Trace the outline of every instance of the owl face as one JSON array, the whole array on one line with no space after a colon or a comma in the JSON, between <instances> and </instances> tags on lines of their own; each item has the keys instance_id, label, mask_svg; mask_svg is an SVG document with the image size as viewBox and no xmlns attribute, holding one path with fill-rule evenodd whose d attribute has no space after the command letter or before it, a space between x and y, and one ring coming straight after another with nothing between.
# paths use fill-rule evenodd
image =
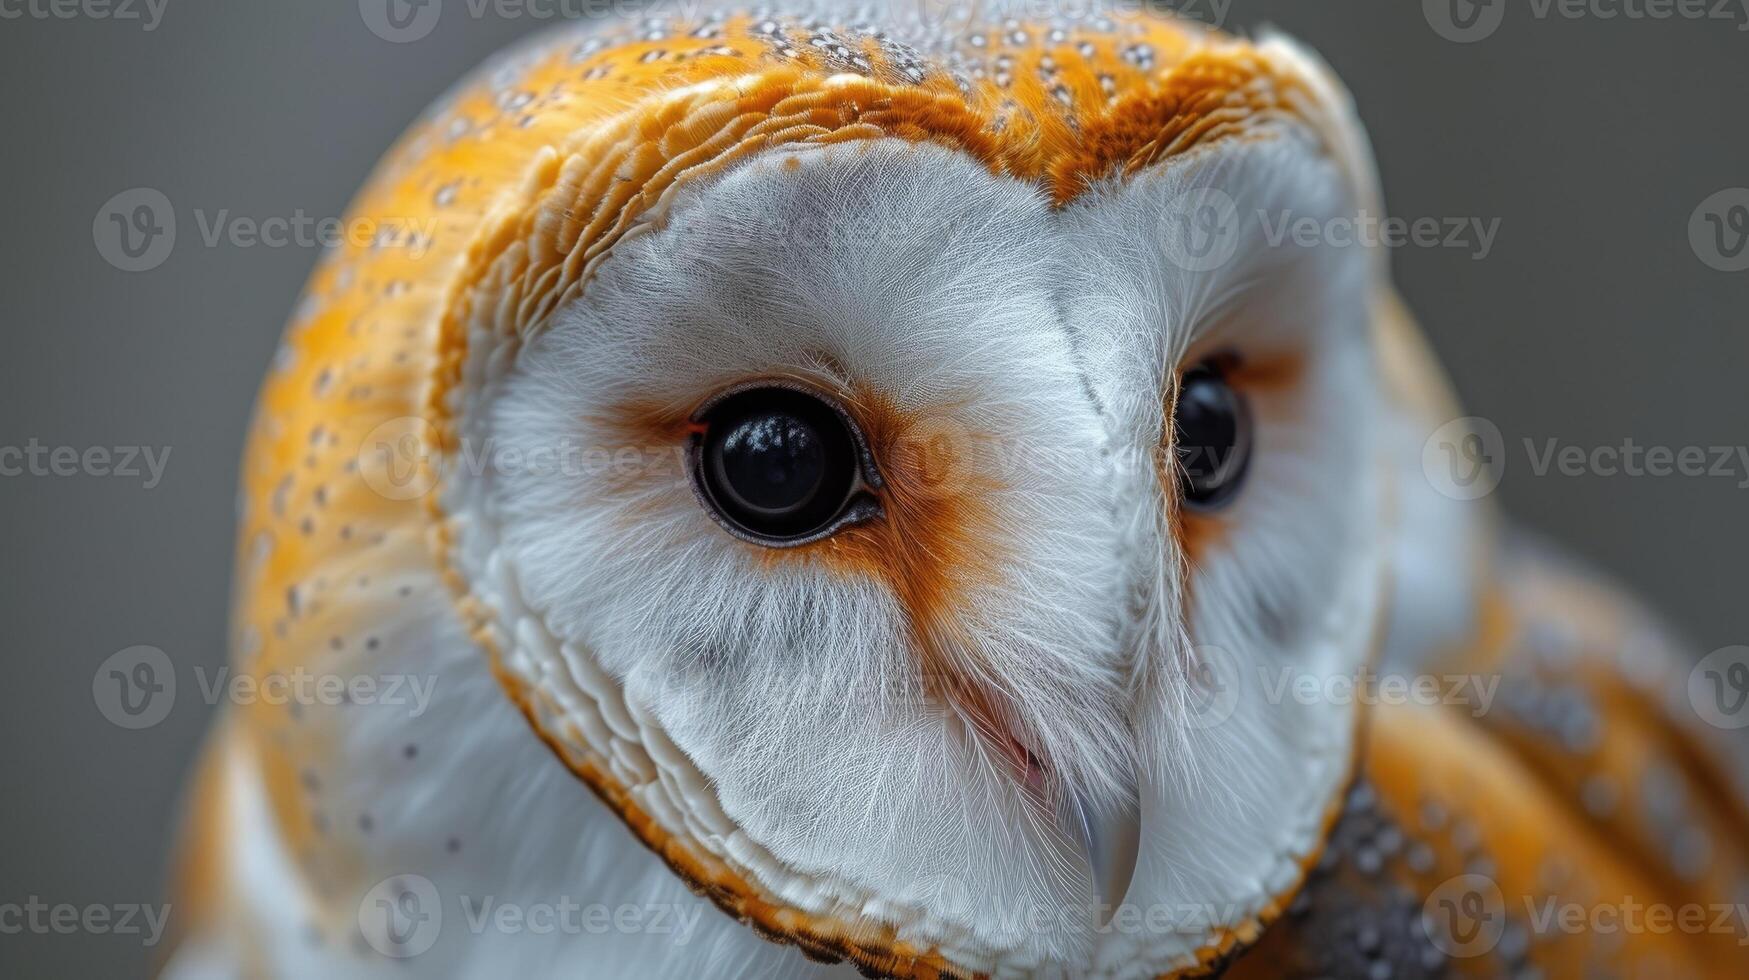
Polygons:
<instances>
[{"instance_id":1,"label":"owl face","mask_svg":"<svg viewBox=\"0 0 1749 980\"><path fill-rule=\"evenodd\" d=\"M1280 115L1233 137L1089 179L1068 199L951 145L882 136L764 148L625 210L609 250L546 261L579 284L531 316L490 276L457 316L470 340L456 395L457 436L501 461L574 460L578 465L501 465L453 475L441 496L455 562L508 687L544 737L678 873L766 932L886 970L922 958L951 971L1070 968L1162 970L1204 957L1211 935L1262 916L1298 879L1352 756L1353 707L1284 697L1297 681L1353 671L1370 652L1381 560L1374 526L1387 489L1373 430L1379 402L1372 347L1378 259L1361 248L1275 242L1281 220L1337 218L1362 206L1353 171L1318 128ZM499 267L538 283L542 247L534 236L506 248ZM607 219L553 210L500 237ZM567 194L599 176L556 168L550 178ZM540 324L501 343L507 320Z\"/></svg>"},{"instance_id":2,"label":"owl face","mask_svg":"<svg viewBox=\"0 0 1749 980\"><path fill-rule=\"evenodd\" d=\"M675 198L662 226L621 245L579 299L525 348L483 420L506 458L536 459L554 446L586 446L595 466L501 468L484 495L523 598L570 657L589 656L622 690L637 733L666 743L648 759L685 799L713 810L698 828L868 915L887 909L938 919L978 946L1000 948L1026 937L1060 959L1086 955L1129 890L1170 885L1135 881L1138 868L1163 866L1192 809L1242 818L1243 785L1305 778L1266 746L1317 738L1288 707L1241 696L1261 667L1317 673L1363 657L1367 619L1333 623L1332 611L1363 598L1372 572L1366 525L1380 488L1368 458L1370 259L1355 251L1270 249L1261 222L1240 222L1230 261L1210 267L1185 250L1185 202L1233 201L1216 219L1262 210L1335 215L1352 206L1334 169L1287 140L1225 150L1096 188L1066 209L952 151L891 141L774 153ZM1039 937L988 931L1020 910L1041 909L1063 926ZM1238 863L1255 842L1228 837Z\"/></svg>"}]
</instances>

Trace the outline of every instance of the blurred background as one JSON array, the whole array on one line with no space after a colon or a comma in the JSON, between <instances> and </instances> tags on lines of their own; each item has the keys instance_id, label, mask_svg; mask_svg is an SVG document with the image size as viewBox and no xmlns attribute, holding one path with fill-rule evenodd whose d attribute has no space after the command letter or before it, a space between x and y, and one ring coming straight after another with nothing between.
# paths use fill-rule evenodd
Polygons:
<instances>
[{"instance_id":1,"label":"blurred background","mask_svg":"<svg viewBox=\"0 0 1749 980\"><path fill-rule=\"evenodd\" d=\"M381 152L433 97L498 47L553 23L541 12L602 10L604 2L482 4L447 0L423 37L395 44L365 26L370 0L252 3L182 0L0 0L0 170L7 234L0 236L0 447L151 447L133 476L0 475L5 621L11 636L1 700L0 902L118 906L161 903L165 854L179 788L209 720L204 698L183 696L156 725L133 731L107 722L94 703L93 675L109 655L140 644L165 650L181 676L223 663L237 463L256 387L318 249L206 243L199 220L337 218ZM1581 16L1465 0L1191 0L1173 4L1192 17L1246 32L1271 23L1316 46L1352 88L1376 146L1392 216L1495 228L1492 240L1396 250L1396 276L1472 413L1494 421L1505 437L1509 464L1499 492L1508 510L1652 599L1700 653L1749 640L1742 546L1749 533L1749 468L1709 477L1535 475L1525 445L1732 447L1748 444L1749 189L1749 145L1739 97L1749 89L1749 4L1718 20L1606 18L1620 3L1598 0ZM142 975L153 956L140 935L0 933L0 976ZM119 257L96 247L117 193L150 187L172 202L180 227L173 252Z\"/></svg>"}]
</instances>

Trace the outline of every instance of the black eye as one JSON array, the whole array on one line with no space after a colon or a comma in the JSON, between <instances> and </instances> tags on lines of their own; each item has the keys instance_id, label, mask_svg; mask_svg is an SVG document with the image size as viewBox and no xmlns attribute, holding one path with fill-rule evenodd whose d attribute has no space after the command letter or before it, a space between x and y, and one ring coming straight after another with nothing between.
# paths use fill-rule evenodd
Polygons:
<instances>
[{"instance_id":1,"label":"black eye","mask_svg":"<svg viewBox=\"0 0 1749 980\"><path fill-rule=\"evenodd\" d=\"M1230 503L1244 482L1251 451L1251 419L1245 399L1232 387L1217 366L1209 362L1187 371L1181 380L1176 409L1174 428L1183 499L1192 509L1213 510Z\"/></svg>"},{"instance_id":2,"label":"black eye","mask_svg":"<svg viewBox=\"0 0 1749 980\"><path fill-rule=\"evenodd\" d=\"M693 463L695 485L705 506L727 530L749 541L772 546L796 545L820 538L851 520L866 517L873 504L861 490L866 452L852 422L841 409L805 391L784 387L759 387L734 392L707 407L699 416L704 431L694 438Z\"/></svg>"}]
</instances>

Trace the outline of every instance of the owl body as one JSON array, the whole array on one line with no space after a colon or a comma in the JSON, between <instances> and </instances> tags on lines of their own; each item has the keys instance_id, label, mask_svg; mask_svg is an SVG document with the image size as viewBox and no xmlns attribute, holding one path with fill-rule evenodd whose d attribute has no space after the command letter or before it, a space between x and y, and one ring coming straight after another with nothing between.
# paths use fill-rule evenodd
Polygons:
<instances>
[{"instance_id":1,"label":"owl body","mask_svg":"<svg viewBox=\"0 0 1749 980\"><path fill-rule=\"evenodd\" d=\"M511 52L443 102L391 152L354 207L383 230L370 246L338 248L317 270L263 391L244 467L233 656L238 671L344 694L259 700L227 710L191 791L169 973L746 976L1483 975L1737 975L1741 930L1599 932L1596 908L1731 908L1745 869L1744 775L1686 705L1687 674L1648 616L1502 529L1483 504L1442 495L1421 471L1428 436L1458 413L1371 250L1272 246L1255 215L1378 213L1376 180L1348 99L1318 60L1285 39L1238 40L1172 19L1116 14L1073 21L943 20L927 5L899 22L837 6L561 31ZM776 506L789 484L763 479L776 443L823 503ZM1366 677L1419 680L1400 696Z\"/></svg>"}]
</instances>

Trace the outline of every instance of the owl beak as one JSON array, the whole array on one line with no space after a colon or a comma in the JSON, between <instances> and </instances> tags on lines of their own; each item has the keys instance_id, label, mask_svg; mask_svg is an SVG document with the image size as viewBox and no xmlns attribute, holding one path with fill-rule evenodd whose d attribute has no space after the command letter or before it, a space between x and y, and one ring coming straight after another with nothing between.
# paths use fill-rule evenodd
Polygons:
<instances>
[{"instance_id":1,"label":"owl beak","mask_svg":"<svg viewBox=\"0 0 1749 980\"><path fill-rule=\"evenodd\" d=\"M1082 793L1071 794L1068 804L1070 811L1064 822L1079 845L1086 862L1097 926L1106 927L1127 894L1139 855L1140 827L1139 811L1134 804L1126 804L1114 812L1103 812Z\"/></svg>"}]
</instances>

